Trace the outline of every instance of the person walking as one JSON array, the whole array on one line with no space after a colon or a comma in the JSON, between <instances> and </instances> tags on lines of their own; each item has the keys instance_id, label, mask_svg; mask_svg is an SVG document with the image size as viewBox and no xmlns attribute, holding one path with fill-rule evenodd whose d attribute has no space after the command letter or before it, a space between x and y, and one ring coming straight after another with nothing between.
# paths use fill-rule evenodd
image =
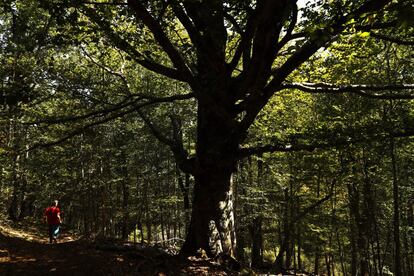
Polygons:
<instances>
[{"instance_id":1,"label":"person walking","mask_svg":"<svg viewBox=\"0 0 414 276\"><path fill-rule=\"evenodd\" d=\"M60 216L61 212L59 207L58 206L58 200L54 200L51 205L45 209L44 215L44 219L48 226L49 242L52 243L57 243L57 240L60 229L60 225L62 221Z\"/></svg>"}]
</instances>

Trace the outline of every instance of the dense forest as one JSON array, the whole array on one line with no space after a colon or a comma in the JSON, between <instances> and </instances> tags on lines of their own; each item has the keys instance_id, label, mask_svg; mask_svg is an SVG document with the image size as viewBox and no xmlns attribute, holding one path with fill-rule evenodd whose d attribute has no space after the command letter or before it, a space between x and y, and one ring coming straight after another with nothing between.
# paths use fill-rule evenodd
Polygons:
<instances>
[{"instance_id":1,"label":"dense forest","mask_svg":"<svg viewBox=\"0 0 414 276\"><path fill-rule=\"evenodd\" d=\"M90 0L0 0L0 218L12 221L41 220L44 210L54 198L59 200L65 225L80 235L93 239L114 239L165 247L184 256L199 254L201 249L208 256L227 255L243 266L274 271L305 271L328 275L414 275L414 2L410 0L337 0L326 1L260 0Z\"/></svg>"}]
</instances>

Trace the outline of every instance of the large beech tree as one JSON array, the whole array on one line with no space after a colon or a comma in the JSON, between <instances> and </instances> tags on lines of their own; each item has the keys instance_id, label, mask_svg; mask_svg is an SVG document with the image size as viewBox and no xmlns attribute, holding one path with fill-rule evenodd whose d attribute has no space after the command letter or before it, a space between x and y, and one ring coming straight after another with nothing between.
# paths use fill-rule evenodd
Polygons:
<instances>
[{"instance_id":1,"label":"large beech tree","mask_svg":"<svg viewBox=\"0 0 414 276\"><path fill-rule=\"evenodd\" d=\"M185 255L193 254L202 247L210 255L218 250L231 255L235 253L236 241L234 224L232 175L236 169L237 162L248 155L276 151L304 150L327 146L328 142L321 140L317 145L301 144L297 140L277 141L273 144L249 149L244 144L250 128L257 116L275 94L285 89L299 89L307 92L328 93L356 93L364 96L386 98L413 98L403 91L414 87L403 83L393 84L334 84L292 83L291 74L319 51L342 36L353 36L357 32L371 32L379 38L410 45L411 41L404 40L404 36L388 36L389 30L401 29L401 35L410 30L405 19L410 17L407 13L413 1L371 0L351 0L317 1L300 10L295 0L259 0L255 1L237 0L127 0L79 1L41 0L41 5L62 27L61 31L76 36L77 44L81 45L98 40L121 51L137 64L155 73L188 85L192 93L181 93L171 96L140 94L139 101L148 101L138 106L136 97L105 111L115 113L114 117L137 110L141 118L149 125L155 136L170 147L181 170L194 176L195 182L191 221L181 252ZM162 133L142 107L152 102L164 102L194 98L197 103L197 117L196 152L191 156L183 144L178 120L171 117L173 134ZM212 249L211 232L218 232L218 241ZM411 135L414 131L405 129L394 134L398 136ZM403 92L391 95L380 93L389 90ZM127 83L128 79L117 72L112 72ZM94 117L96 111L80 117ZM337 141L346 144L350 139ZM111 68L101 66L111 73Z\"/></svg>"}]
</instances>

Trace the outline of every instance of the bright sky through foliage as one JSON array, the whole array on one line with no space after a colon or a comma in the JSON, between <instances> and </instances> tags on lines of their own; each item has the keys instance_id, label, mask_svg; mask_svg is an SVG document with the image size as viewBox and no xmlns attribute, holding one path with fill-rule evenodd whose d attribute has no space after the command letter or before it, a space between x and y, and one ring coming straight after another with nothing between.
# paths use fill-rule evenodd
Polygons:
<instances>
[{"instance_id":1,"label":"bright sky through foliage","mask_svg":"<svg viewBox=\"0 0 414 276\"><path fill-rule=\"evenodd\" d=\"M306 3L310 1L313 1L311 0L298 0L297 3L299 8L305 7Z\"/></svg>"}]
</instances>

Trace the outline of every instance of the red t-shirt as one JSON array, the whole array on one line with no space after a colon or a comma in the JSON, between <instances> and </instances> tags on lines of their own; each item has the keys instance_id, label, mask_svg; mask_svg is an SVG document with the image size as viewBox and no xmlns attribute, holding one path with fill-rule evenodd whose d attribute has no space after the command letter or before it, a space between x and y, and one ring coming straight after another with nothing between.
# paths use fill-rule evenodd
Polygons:
<instances>
[{"instance_id":1,"label":"red t-shirt","mask_svg":"<svg viewBox=\"0 0 414 276\"><path fill-rule=\"evenodd\" d=\"M58 207L52 206L47 208L46 207L45 214L46 218L47 216L47 220L48 224L59 224L60 222L58 216L59 214L60 216L60 210Z\"/></svg>"}]
</instances>

